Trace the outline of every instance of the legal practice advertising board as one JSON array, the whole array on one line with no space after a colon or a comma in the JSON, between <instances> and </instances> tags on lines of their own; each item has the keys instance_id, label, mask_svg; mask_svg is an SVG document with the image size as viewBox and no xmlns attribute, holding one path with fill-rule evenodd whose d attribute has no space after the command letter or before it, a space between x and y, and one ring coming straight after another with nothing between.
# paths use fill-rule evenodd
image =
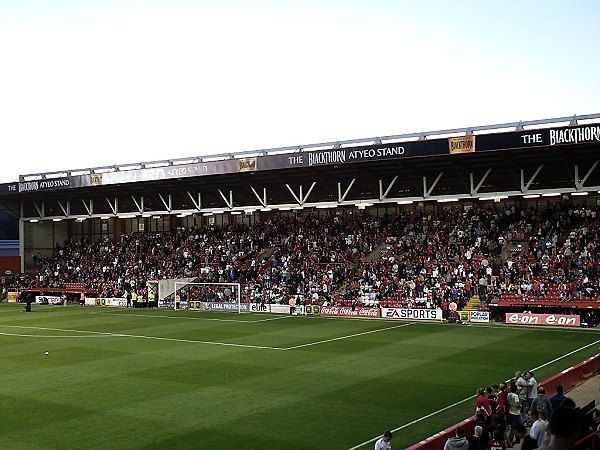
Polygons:
<instances>
[{"instance_id":1,"label":"legal practice advertising board","mask_svg":"<svg viewBox=\"0 0 600 450\"><path fill-rule=\"evenodd\" d=\"M560 127L499 133L494 133L382 144L360 145L325 150L281 151L276 154L234 158L193 163L94 173L0 184L0 194L15 194L52 191L130 183L170 180L193 177L286 169L306 168L323 166L398 160L406 158L427 157L466 153L476 153L546 147L550 148L558 146L575 146L600 142L600 124Z\"/></svg>"}]
</instances>

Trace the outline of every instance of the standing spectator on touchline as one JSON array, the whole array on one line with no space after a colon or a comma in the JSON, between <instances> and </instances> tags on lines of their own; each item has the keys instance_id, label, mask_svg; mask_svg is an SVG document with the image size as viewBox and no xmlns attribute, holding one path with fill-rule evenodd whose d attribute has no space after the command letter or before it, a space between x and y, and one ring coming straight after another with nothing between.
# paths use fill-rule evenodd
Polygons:
<instances>
[{"instance_id":1,"label":"standing spectator on touchline","mask_svg":"<svg viewBox=\"0 0 600 450\"><path fill-rule=\"evenodd\" d=\"M486 394L484 388L479 388L477 391L476 407L476 411L475 415L483 414L487 418L491 417L492 413L488 396Z\"/></svg>"},{"instance_id":2,"label":"standing spectator on touchline","mask_svg":"<svg viewBox=\"0 0 600 450\"><path fill-rule=\"evenodd\" d=\"M538 389L538 395L536 399L532 402L531 409L533 411L544 412L546 417L547 418L551 417L552 412L553 408L552 404L545 394L545 387L541 385Z\"/></svg>"},{"instance_id":3,"label":"standing spectator on touchline","mask_svg":"<svg viewBox=\"0 0 600 450\"><path fill-rule=\"evenodd\" d=\"M387 430L380 439L376 441L374 448L376 450L391 450L392 448L391 444L390 443L392 439L393 435L391 431Z\"/></svg>"},{"instance_id":4,"label":"standing spectator on touchline","mask_svg":"<svg viewBox=\"0 0 600 450\"><path fill-rule=\"evenodd\" d=\"M519 443L520 439L518 436L516 436L517 427L523 423L520 420L520 403L518 395L516 394L517 388L513 382L510 387L510 392L507 397L508 407L508 419L511 430L509 436L509 444Z\"/></svg>"},{"instance_id":5,"label":"standing spectator on touchline","mask_svg":"<svg viewBox=\"0 0 600 450\"><path fill-rule=\"evenodd\" d=\"M528 371L525 376L527 382L528 388L528 409L531 409L531 405L538 395L538 381L534 378L534 374L532 371Z\"/></svg>"},{"instance_id":6,"label":"standing spectator on touchline","mask_svg":"<svg viewBox=\"0 0 600 450\"><path fill-rule=\"evenodd\" d=\"M528 390L529 386L526 380L522 375L521 371L517 371L515 374L515 383L517 390L516 392L519 398L520 408L520 415L521 423L525 423L527 418L528 403L527 402L528 394Z\"/></svg>"}]
</instances>

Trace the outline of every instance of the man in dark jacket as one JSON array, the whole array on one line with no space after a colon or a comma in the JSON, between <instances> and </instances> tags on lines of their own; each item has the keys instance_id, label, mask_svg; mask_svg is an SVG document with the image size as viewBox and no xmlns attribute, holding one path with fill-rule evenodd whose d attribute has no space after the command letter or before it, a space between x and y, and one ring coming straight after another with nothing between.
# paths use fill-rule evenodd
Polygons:
<instances>
[{"instance_id":1,"label":"man in dark jacket","mask_svg":"<svg viewBox=\"0 0 600 450\"><path fill-rule=\"evenodd\" d=\"M21 294L24 296L25 296L24 299L26 304L25 309L26 312L31 312L31 304L33 300L33 292L25 291Z\"/></svg>"},{"instance_id":2,"label":"man in dark jacket","mask_svg":"<svg viewBox=\"0 0 600 450\"><path fill-rule=\"evenodd\" d=\"M556 394L550 398L550 402L552 406L553 410L555 410L559 408L565 398L564 394L564 390L562 385L557 385L556 388Z\"/></svg>"}]
</instances>

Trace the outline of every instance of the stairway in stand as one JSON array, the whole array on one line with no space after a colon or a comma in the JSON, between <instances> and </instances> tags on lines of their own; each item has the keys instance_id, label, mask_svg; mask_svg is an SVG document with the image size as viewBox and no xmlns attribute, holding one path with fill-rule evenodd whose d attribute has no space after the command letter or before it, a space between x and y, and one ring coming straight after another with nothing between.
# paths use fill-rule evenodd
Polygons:
<instances>
[{"instance_id":1,"label":"stairway in stand","mask_svg":"<svg viewBox=\"0 0 600 450\"><path fill-rule=\"evenodd\" d=\"M478 295L474 295L465 306L463 310L466 311L479 311L481 304Z\"/></svg>"}]
</instances>

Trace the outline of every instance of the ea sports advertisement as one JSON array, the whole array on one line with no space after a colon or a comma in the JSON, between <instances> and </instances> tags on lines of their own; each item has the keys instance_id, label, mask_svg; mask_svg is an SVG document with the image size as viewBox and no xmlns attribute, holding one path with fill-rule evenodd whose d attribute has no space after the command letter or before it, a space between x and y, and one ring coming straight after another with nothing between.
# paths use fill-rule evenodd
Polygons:
<instances>
[{"instance_id":1,"label":"ea sports advertisement","mask_svg":"<svg viewBox=\"0 0 600 450\"><path fill-rule=\"evenodd\" d=\"M397 308L381 308L381 317L388 319L415 320L429 320L442 321L442 311L440 308L434 309L419 309Z\"/></svg>"}]
</instances>

